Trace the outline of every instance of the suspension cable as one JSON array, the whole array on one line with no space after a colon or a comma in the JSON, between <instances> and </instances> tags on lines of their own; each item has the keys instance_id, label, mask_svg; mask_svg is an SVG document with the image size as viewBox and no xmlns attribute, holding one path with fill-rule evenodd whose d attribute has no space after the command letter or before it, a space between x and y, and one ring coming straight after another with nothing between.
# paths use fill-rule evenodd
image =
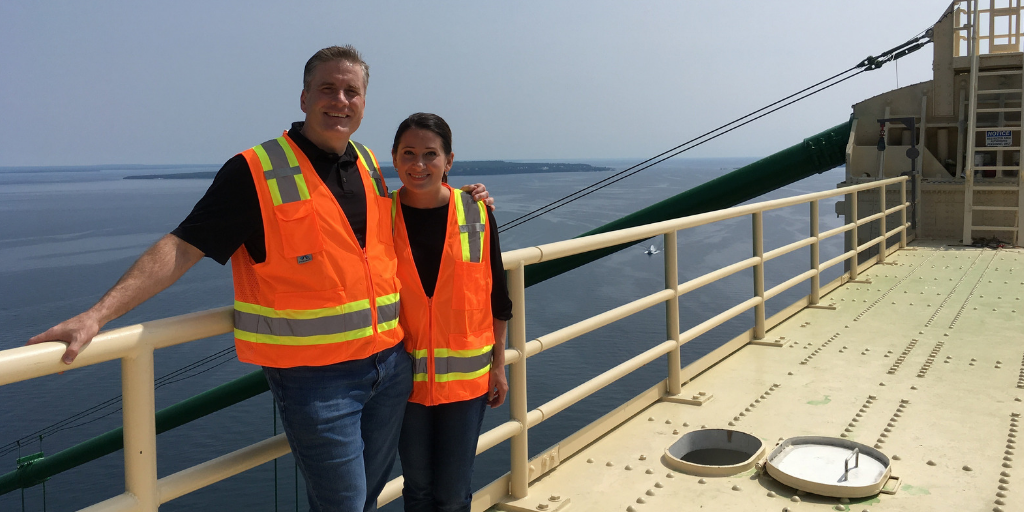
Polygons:
<instances>
[{"instance_id":1,"label":"suspension cable","mask_svg":"<svg viewBox=\"0 0 1024 512\"><path fill-rule=\"evenodd\" d=\"M698 136L574 192L511 220L500 228L499 233L512 229L623 179L696 147L747 124L845 81L866 71L871 71L916 51L931 41L931 30L926 30L906 42L876 56L869 56L853 67L825 79Z\"/></svg>"}]
</instances>

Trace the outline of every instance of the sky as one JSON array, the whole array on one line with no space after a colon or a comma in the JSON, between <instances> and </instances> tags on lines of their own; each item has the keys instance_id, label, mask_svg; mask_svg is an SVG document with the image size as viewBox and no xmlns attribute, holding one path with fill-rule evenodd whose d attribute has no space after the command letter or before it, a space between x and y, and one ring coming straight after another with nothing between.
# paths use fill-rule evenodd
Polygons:
<instances>
[{"instance_id":1,"label":"sky","mask_svg":"<svg viewBox=\"0 0 1024 512\"><path fill-rule=\"evenodd\" d=\"M139 164L220 164L236 153L275 136L303 116L299 108L303 64L320 47L353 44L371 67L364 120L353 138L373 148L386 162L396 126L409 114L420 111L439 113L453 128L456 160L561 160L648 157L850 67L903 42L935 23L950 0L831 0L635 1L590 0L493 2L471 1L176 1L172 2L11 0L0 2L0 166ZM886 64L685 154L691 157L760 157L781 150L848 119L852 104L897 87L897 66ZM899 61L898 82L901 86L932 79L930 46Z\"/></svg>"}]
</instances>

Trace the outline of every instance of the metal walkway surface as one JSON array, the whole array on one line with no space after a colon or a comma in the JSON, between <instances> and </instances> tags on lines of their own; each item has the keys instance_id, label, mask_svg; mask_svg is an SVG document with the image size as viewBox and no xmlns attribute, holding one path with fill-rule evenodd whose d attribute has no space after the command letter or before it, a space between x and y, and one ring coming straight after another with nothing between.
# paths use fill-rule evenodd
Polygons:
<instances>
[{"instance_id":1,"label":"metal walkway surface","mask_svg":"<svg viewBox=\"0 0 1024 512\"><path fill-rule=\"evenodd\" d=\"M835 309L805 309L770 331L765 341L779 341L775 346L749 344L683 386L683 397L710 396L701 406L659 400L530 485L529 497L515 503L524 509L541 510L677 511L696 510L887 510L1024 510L1024 452L1016 453L1024 401L1024 250L963 248L932 241L919 241L822 298L822 305L835 305ZM843 500L800 493L752 470L727 478L696 477L670 470L661 459L667 447L685 433L705 427L741 430L761 438L769 453L780 439L806 435L842 437L877 448L892 459L892 475L900 478L898 492L861 499Z\"/></svg>"}]
</instances>

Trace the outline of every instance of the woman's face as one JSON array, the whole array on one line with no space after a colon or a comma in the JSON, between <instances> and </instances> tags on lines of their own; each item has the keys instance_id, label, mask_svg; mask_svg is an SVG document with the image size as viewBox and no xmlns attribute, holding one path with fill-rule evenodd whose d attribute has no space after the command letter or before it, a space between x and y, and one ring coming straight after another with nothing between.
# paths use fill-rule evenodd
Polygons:
<instances>
[{"instance_id":1,"label":"woman's face","mask_svg":"<svg viewBox=\"0 0 1024 512\"><path fill-rule=\"evenodd\" d=\"M423 193L436 192L441 188L442 178L452 166L454 153L445 154L441 138L431 131L417 128L411 128L402 135L398 146L397 153L393 154L393 163L404 186L414 192Z\"/></svg>"}]
</instances>

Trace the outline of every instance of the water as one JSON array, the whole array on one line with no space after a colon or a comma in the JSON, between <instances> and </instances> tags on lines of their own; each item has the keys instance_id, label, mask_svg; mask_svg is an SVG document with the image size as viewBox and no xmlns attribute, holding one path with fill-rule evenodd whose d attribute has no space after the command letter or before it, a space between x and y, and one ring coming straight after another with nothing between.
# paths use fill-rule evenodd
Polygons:
<instances>
[{"instance_id":1,"label":"water","mask_svg":"<svg viewBox=\"0 0 1024 512\"><path fill-rule=\"evenodd\" d=\"M216 166L97 166L0 170L0 297L0 350L20 346L31 336L93 305L145 248L175 227L209 185L209 180L122 180L127 175L216 170ZM663 288L663 254L648 257L643 251L653 240L527 289L527 335L531 339ZM671 160L501 235L504 250L554 241L576 235L749 163L750 159ZM529 406L534 408L665 339L664 308L656 307L563 344L529 360ZM120 395L119 364L115 361L0 388L0 447ZM157 437L161 477L281 432L274 421L271 397L267 393ZM163 505L162 510L276 510L306 510L305 499L289 456L264 465ZM163 376L205 357L211 360L170 380L155 392L158 409L255 370L233 358L231 337L224 335L156 352L156 376ZM227 305L233 300L230 271L205 258L176 284L111 324L110 328ZM531 454L538 453L665 377L664 357L536 427L530 431ZM743 218L682 232L679 236L681 282L751 255L750 220ZM500 224L604 177L610 173L557 173L483 177L499 205L495 215ZM123 455L118 452L52 478L45 485L46 510L77 509L123 492ZM42 451L49 455L121 425L117 402L44 435L0 455L0 473L14 470L16 457ZM684 330L752 296L750 270L681 298L681 323ZM796 207L765 213L765 251L795 241L808 233L807 207ZM693 361L753 325L750 312L683 346L683 362ZM483 486L508 470L508 442L478 457L473 486ZM808 269L808 248L767 263L767 288ZM769 194L759 200L829 189L843 178L839 168ZM769 315L807 294L806 285L768 301ZM37 486L24 491L25 510L43 510L44 488ZM822 201L821 231L839 225L830 201ZM22 494L17 491L0 497L0 510L22 510ZM840 237L822 245L822 262L843 252ZM507 405L487 414L485 430L508 419ZM602 160L584 162L621 169L635 162ZM840 275L840 268L823 275L823 284Z\"/></svg>"}]
</instances>

